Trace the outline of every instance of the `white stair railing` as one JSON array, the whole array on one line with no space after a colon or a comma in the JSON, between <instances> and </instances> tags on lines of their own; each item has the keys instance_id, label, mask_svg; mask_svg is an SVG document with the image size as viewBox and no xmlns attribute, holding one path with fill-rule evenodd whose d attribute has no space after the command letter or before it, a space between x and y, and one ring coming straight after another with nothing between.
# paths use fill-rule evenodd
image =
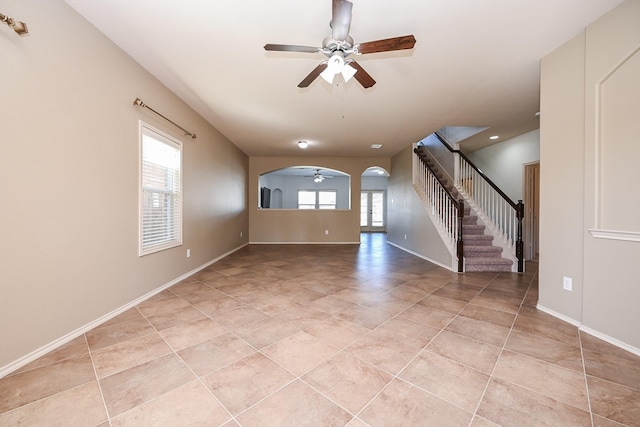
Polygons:
<instances>
[{"instance_id":1,"label":"white stair railing","mask_svg":"<svg viewBox=\"0 0 640 427\"><path fill-rule=\"evenodd\" d=\"M423 201L428 212L443 240L448 247L451 253L456 255L458 260L458 271L463 272L462 239L462 219L464 206L462 202L455 199L445 188L441 182L433 173L417 150L413 162L413 184L420 197Z\"/></svg>"},{"instance_id":2,"label":"white stair railing","mask_svg":"<svg viewBox=\"0 0 640 427\"><path fill-rule=\"evenodd\" d=\"M487 227L497 241L506 251L505 255L510 255L517 263L517 272L524 272L524 266L522 232L522 220L524 216L524 206L521 199L516 204L496 185L485 175L459 150L455 150L437 133L433 133L447 149L454 155L454 185Z\"/></svg>"},{"instance_id":3,"label":"white stair railing","mask_svg":"<svg viewBox=\"0 0 640 427\"><path fill-rule=\"evenodd\" d=\"M517 251L518 233L522 231L519 214L521 201L516 204L495 188L482 176L480 172L463 157L455 152L458 173L455 178L455 185L468 201L474 210L491 219L486 224L496 239L500 239L511 253L515 255Z\"/></svg>"}]
</instances>

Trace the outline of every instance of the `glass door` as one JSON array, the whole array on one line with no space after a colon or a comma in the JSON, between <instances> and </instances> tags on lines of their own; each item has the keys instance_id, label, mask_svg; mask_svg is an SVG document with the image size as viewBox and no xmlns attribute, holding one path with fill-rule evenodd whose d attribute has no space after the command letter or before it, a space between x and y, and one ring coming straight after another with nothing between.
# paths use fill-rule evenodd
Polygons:
<instances>
[{"instance_id":1,"label":"glass door","mask_svg":"<svg viewBox=\"0 0 640 427\"><path fill-rule=\"evenodd\" d=\"M385 231L385 191L372 191L361 191L361 215L360 224L362 232L380 232Z\"/></svg>"}]
</instances>

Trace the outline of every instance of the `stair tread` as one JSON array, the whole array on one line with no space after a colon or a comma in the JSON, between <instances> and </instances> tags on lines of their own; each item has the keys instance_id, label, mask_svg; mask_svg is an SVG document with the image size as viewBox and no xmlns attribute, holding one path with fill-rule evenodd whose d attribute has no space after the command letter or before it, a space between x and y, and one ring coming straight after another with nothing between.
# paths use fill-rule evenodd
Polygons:
<instances>
[{"instance_id":1,"label":"stair tread","mask_svg":"<svg viewBox=\"0 0 640 427\"><path fill-rule=\"evenodd\" d=\"M465 257L466 264L472 264L476 265L479 264L489 264L493 265L497 264L512 265L513 261L512 260L500 257L501 258L483 257L468 257L470 258Z\"/></svg>"},{"instance_id":2,"label":"stair tread","mask_svg":"<svg viewBox=\"0 0 640 427\"><path fill-rule=\"evenodd\" d=\"M503 248L498 246L494 246L488 245L490 246L480 245L464 245L464 250L466 251L467 250L471 252L479 253L490 252L496 252L501 253L503 250Z\"/></svg>"}]
</instances>

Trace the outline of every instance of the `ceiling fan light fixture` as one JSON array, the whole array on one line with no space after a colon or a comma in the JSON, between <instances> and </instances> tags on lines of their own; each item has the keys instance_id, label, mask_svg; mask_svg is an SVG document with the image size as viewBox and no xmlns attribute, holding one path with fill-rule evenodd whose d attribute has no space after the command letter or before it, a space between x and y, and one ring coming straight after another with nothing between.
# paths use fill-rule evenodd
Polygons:
<instances>
[{"instance_id":1,"label":"ceiling fan light fixture","mask_svg":"<svg viewBox=\"0 0 640 427\"><path fill-rule=\"evenodd\" d=\"M328 67L321 73L320 72L320 77L322 77L327 83L331 84L333 83L333 79L335 75L332 70Z\"/></svg>"},{"instance_id":2,"label":"ceiling fan light fixture","mask_svg":"<svg viewBox=\"0 0 640 427\"><path fill-rule=\"evenodd\" d=\"M320 75L324 80L331 84L332 84L335 75L341 73L346 82L354 75L357 70L344 62L344 55L341 51L337 51L331 56L327 62L327 67Z\"/></svg>"},{"instance_id":3,"label":"ceiling fan light fixture","mask_svg":"<svg viewBox=\"0 0 640 427\"><path fill-rule=\"evenodd\" d=\"M344 59L343 54L340 51L333 53L333 55L329 58L328 63L328 69L332 71L335 74L340 73L342 70L344 66Z\"/></svg>"},{"instance_id":4,"label":"ceiling fan light fixture","mask_svg":"<svg viewBox=\"0 0 640 427\"><path fill-rule=\"evenodd\" d=\"M345 64L342 70L342 75L344 79L345 82L347 82L356 74L357 70L349 64Z\"/></svg>"}]
</instances>

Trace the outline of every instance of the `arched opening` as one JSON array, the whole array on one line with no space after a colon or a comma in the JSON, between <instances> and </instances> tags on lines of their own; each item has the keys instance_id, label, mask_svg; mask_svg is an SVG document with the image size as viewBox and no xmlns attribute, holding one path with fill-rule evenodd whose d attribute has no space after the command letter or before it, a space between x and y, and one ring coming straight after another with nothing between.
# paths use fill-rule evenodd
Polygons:
<instances>
[{"instance_id":1,"label":"arched opening","mask_svg":"<svg viewBox=\"0 0 640 427\"><path fill-rule=\"evenodd\" d=\"M386 197L389 173L383 168L375 166L366 169L363 173L361 177L360 206L360 232L386 232Z\"/></svg>"},{"instance_id":2,"label":"arched opening","mask_svg":"<svg viewBox=\"0 0 640 427\"><path fill-rule=\"evenodd\" d=\"M260 175L259 180L259 197L258 204L261 209L325 209L346 210L351 208L351 180L349 175L340 171L319 166L294 166L268 172Z\"/></svg>"}]
</instances>

